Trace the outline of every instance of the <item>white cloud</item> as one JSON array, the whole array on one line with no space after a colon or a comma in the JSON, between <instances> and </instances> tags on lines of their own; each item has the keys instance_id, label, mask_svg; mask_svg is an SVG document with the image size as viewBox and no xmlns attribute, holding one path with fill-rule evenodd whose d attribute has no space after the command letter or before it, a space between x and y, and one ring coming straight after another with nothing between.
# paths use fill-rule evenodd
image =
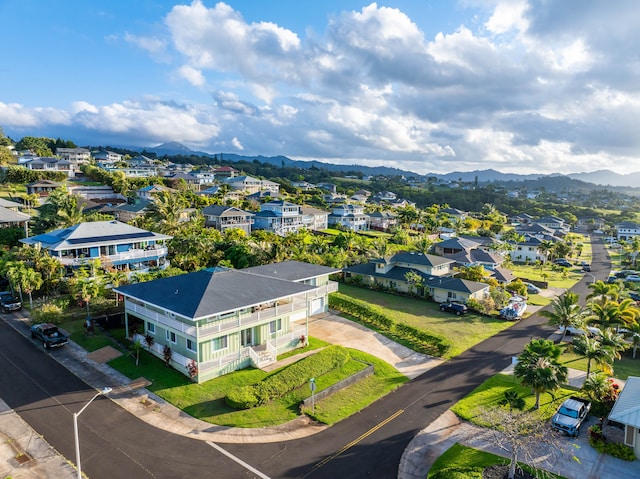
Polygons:
<instances>
[{"instance_id":1,"label":"white cloud","mask_svg":"<svg viewBox=\"0 0 640 479\"><path fill-rule=\"evenodd\" d=\"M187 80L192 85L200 87L206 85L206 80L204 76L201 71L188 65L182 65L178 70L178 75Z\"/></svg>"},{"instance_id":2,"label":"white cloud","mask_svg":"<svg viewBox=\"0 0 640 479\"><path fill-rule=\"evenodd\" d=\"M235 137L233 137L231 141L231 144L238 150L244 150L244 148L240 141Z\"/></svg>"}]
</instances>

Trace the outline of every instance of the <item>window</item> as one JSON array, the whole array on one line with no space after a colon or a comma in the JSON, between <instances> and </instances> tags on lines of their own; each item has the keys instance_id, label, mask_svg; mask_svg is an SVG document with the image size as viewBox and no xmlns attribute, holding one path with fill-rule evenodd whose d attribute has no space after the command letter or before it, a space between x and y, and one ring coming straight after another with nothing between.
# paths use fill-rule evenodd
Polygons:
<instances>
[{"instance_id":1,"label":"window","mask_svg":"<svg viewBox=\"0 0 640 479\"><path fill-rule=\"evenodd\" d=\"M194 341L190 339L186 339L186 348L191 351L196 352L196 345Z\"/></svg>"},{"instance_id":2,"label":"window","mask_svg":"<svg viewBox=\"0 0 640 479\"><path fill-rule=\"evenodd\" d=\"M176 336L175 332L169 331L167 329L166 334L166 339L172 343L176 343Z\"/></svg>"},{"instance_id":3,"label":"window","mask_svg":"<svg viewBox=\"0 0 640 479\"><path fill-rule=\"evenodd\" d=\"M454 292L449 291L447 294L449 299L451 299L452 300L457 298L457 294Z\"/></svg>"},{"instance_id":4,"label":"window","mask_svg":"<svg viewBox=\"0 0 640 479\"><path fill-rule=\"evenodd\" d=\"M214 351L225 349L228 347L228 337L227 335L216 338L215 337L212 341L212 347Z\"/></svg>"},{"instance_id":5,"label":"window","mask_svg":"<svg viewBox=\"0 0 640 479\"><path fill-rule=\"evenodd\" d=\"M272 320L269 324L269 332L271 333L275 333L278 331L282 330L282 322L281 318L273 321Z\"/></svg>"},{"instance_id":6,"label":"window","mask_svg":"<svg viewBox=\"0 0 640 479\"><path fill-rule=\"evenodd\" d=\"M147 330L149 333L154 334L155 332L155 324L150 322L147 322Z\"/></svg>"}]
</instances>

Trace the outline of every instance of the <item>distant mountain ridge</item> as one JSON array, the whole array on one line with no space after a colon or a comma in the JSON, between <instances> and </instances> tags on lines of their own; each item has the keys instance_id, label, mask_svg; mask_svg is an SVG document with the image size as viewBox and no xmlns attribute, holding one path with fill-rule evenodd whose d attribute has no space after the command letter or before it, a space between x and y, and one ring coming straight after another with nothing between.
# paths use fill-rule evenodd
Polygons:
<instances>
[{"instance_id":1,"label":"distant mountain ridge","mask_svg":"<svg viewBox=\"0 0 640 479\"><path fill-rule=\"evenodd\" d=\"M432 173L423 175L410 171L396 168L380 166L374 167L356 164L348 165L341 165L316 161L308 161L294 160L282 155L268 157L260 155L254 156L248 156L231 153L210 154L205 152L192 150L178 142L169 142L150 148L144 148L144 150L156 153L160 156L185 155L193 155L211 157L217 157L223 161L236 162L257 160L261 162L278 166L296 167L306 169L314 167L333 171L348 172L353 171L368 175L393 175L425 177L434 177L449 181L473 182L477 180L479 183L496 182L519 182L536 180L547 177L559 177L563 176L586 183L605 186L628 187L640 187L640 172L625 174L619 174L609 170L600 170L592 172L574 173L563 175L555 173L549 175L504 173L491 169L460 172L456 171L444 174Z\"/></svg>"}]
</instances>

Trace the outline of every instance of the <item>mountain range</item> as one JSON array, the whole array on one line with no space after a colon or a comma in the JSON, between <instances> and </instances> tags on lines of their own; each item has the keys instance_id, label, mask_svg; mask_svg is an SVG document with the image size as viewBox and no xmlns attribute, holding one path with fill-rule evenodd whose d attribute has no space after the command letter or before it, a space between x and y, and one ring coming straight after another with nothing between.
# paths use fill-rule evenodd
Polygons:
<instances>
[{"instance_id":1,"label":"mountain range","mask_svg":"<svg viewBox=\"0 0 640 479\"><path fill-rule=\"evenodd\" d=\"M380 166L373 167L355 164L349 165L341 165L316 161L310 161L294 160L282 155L268 157L260 155L256 156L246 156L230 153L213 154L192 150L178 142L169 142L150 148L143 149L155 153L159 156L191 155L213 157L217 157L224 161L233 162L257 160L261 162L278 166L296 167L306 169L314 167L321 168L331 171L350 172L360 172L366 175L390 175L434 177L446 180L455 181L473 182L477 180L480 183L538 180L545 177L565 176L575 180L598 185L617 187L640 187L640 172L625 174L619 174L609 170L600 170L591 172L573 173L564 175L558 174L543 175L537 174L524 174L504 173L491 169L460 172L456 171L444 174L431 173L424 175L402 169Z\"/></svg>"}]
</instances>

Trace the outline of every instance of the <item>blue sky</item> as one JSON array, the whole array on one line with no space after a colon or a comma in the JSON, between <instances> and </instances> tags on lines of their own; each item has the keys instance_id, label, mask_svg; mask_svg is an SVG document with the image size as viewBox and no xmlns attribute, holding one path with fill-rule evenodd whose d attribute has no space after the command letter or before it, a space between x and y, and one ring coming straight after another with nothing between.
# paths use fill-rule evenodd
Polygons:
<instances>
[{"instance_id":1,"label":"blue sky","mask_svg":"<svg viewBox=\"0 0 640 479\"><path fill-rule=\"evenodd\" d=\"M0 125L15 141L26 135L70 139L80 145L151 146L175 140L195 150L253 155L285 155L295 159L394 166L420 173L438 173L492 168L506 172L535 173L566 173L609 169L622 173L638 171L640 100L638 92L640 2L619 0L613 8L605 2L578 0L466 0L456 1L391 0L386 2L261 0L171 2L166 0L106 1L0 0L2 59L0 66Z\"/></svg>"}]
</instances>

